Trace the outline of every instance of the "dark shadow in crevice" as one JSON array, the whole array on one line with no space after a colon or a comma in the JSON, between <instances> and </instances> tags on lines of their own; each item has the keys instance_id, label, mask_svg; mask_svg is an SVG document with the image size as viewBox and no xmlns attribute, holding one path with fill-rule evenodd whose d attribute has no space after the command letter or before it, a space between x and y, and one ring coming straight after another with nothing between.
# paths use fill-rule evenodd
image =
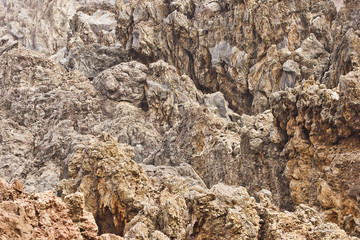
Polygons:
<instances>
[{"instance_id":1,"label":"dark shadow in crevice","mask_svg":"<svg viewBox=\"0 0 360 240\"><path fill-rule=\"evenodd\" d=\"M125 222L121 223L119 223L120 225L119 227L115 227L113 220L114 219L114 215L113 215L108 207L106 207L104 208L99 210L99 211L96 215L95 219L96 223L98 226L98 235L104 234L107 233L112 233L121 236L124 234Z\"/></svg>"}]
</instances>

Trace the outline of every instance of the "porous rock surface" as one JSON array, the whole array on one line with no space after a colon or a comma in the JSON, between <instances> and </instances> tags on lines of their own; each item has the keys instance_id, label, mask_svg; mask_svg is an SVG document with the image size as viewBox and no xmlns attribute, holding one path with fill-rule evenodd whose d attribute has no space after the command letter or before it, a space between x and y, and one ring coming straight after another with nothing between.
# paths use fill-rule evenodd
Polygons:
<instances>
[{"instance_id":1,"label":"porous rock surface","mask_svg":"<svg viewBox=\"0 0 360 240\"><path fill-rule=\"evenodd\" d=\"M360 73L358 69L340 78L339 88L332 90L327 88L322 84L316 84L310 80L295 88L287 91L274 93L271 98L276 130L278 134L273 137L285 143L283 153L289 159L286 165L286 175L290 182L290 189L292 198L297 204L304 203L309 203L322 209L326 220L337 223L349 232L359 233L360 210L358 204L359 178L358 174L360 154L358 145L359 141L359 118L358 113L359 105L359 97L358 93Z\"/></svg>"},{"instance_id":2,"label":"porous rock surface","mask_svg":"<svg viewBox=\"0 0 360 240\"><path fill-rule=\"evenodd\" d=\"M178 76L175 68L161 60L147 67L137 62L122 63L102 72L91 82L78 72L68 72L53 60L49 60L42 54L24 49L14 49L3 54L0 59L3 64L2 75L3 93L1 99L4 122L2 152L2 171L6 180L23 179L27 191L39 191L55 189L57 182L63 177L57 169L63 167L65 159L74 151L74 144L106 132L117 138L119 142L128 144L134 148L135 153L134 157L135 161L156 165L179 165L184 162L190 164L209 187L220 182L233 185L245 185L255 192L266 186L274 191L274 198L278 204L281 199L285 199L281 204L288 207L292 204L288 192L282 190L287 181L282 173L284 166L275 165L268 168L271 164L265 157L279 155L271 152L275 146L264 143L269 140L272 116L269 111L258 116L240 116L229 109L226 101L221 93L205 94L198 90L188 76ZM246 162L248 158L257 158L265 166L258 168L255 164ZM274 181L270 182L261 177L265 171ZM264 155L256 153L264 147ZM282 159L273 158L281 163Z\"/></svg>"},{"instance_id":3,"label":"porous rock surface","mask_svg":"<svg viewBox=\"0 0 360 240\"><path fill-rule=\"evenodd\" d=\"M58 191L65 196L76 192L84 194L86 207L98 219L99 233L110 232L123 235L125 239L332 239L336 238L351 239L348 235L335 224L325 223L317 211L304 205L299 205L294 213L280 211L272 202L272 197L270 191L264 190L257 193L259 204L249 195L244 187L233 187L222 184L217 184L208 189L202 180L189 165L183 164L177 167L145 165L139 165L131 159L134 153L128 145L119 145L115 139L104 135L99 138L94 138L84 144L77 147L75 152L67 159L67 164L64 171L68 173L68 178L60 182Z\"/></svg>"},{"instance_id":4,"label":"porous rock surface","mask_svg":"<svg viewBox=\"0 0 360 240\"><path fill-rule=\"evenodd\" d=\"M359 143L360 17L360 0L219 1L195 0L176 1L146 0L1 0L0 7L0 174L4 197L0 208L5 219L13 219L0 232L1 239L230 239L350 239L360 237ZM31 213L22 213L24 207L41 214L34 220Z\"/></svg>"},{"instance_id":5,"label":"porous rock surface","mask_svg":"<svg viewBox=\"0 0 360 240\"><path fill-rule=\"evenodd\" d=\"M0 178L0 239L90 239L94 240L99 239L106 239L106 235L102 236L98 236L98 228L92 214L84 210L84 196L79 193L68 195L64 201L55 196L53 192L49 191L41 193L34 193L30 195L24 192L23 184L16 180L12 185L8 184L5 180Z\"/></svg>"},{"instance_id":6,"label":"porous rock surface","mask_svg":"<svg viewBox=\"0 0 360 240\"><path fill-rule=\"evenodd\" d=\"M333 36L331 30L338 31L335 22L337 14L335 4L331 1L308 1L304 0L280 1L197 1L193 0L179 1L167 1L153 0L149 1L99 0L95 1L53 0L20 1L12 0L4 0L0 8L4 14L1 32L3 41L17 41L18 45L37 50L51 55L70 70L78 68L86 77L93 78L101 71L129 59L134 59L146 64L162 59L175 66L180 73L189 75L198 88L206 92L221 91L232 108L241 113L260 113L270 107L268 100L271 93L278 90L286 79L292 78L303 79L314 73L317 79L325 81L334 74L338 74L344 66L340 66L329 72L330 60L329 56L337 36ZM342 12L344 20L355 21L357 15ZM358 2L347 1L350 10L356 12ZM287 68L285 63L289 60L296 61L292 68ZM336 1L337 6L341 6L341 1ZM351 22L351 27L357 27L355 23Z\"/></svg>"}]
</instances>

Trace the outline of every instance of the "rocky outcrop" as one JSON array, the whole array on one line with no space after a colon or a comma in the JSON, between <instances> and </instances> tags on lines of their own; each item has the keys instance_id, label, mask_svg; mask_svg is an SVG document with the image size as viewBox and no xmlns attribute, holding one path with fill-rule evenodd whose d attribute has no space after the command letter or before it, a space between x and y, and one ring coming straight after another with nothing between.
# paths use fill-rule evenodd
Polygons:
<instances>
[{"instance_id":1,"label":"rocky outcrop","mask_svg":"<svg viewBox=\"0 0 360 240\"><path fill-rule=\"evenodd\" d=\"M39 0L33 1L30 0L20 1L3 0L0 4L1 21L0 26L0 33L1 41L17 41L19 45L28 48L37 50L45 53L51 55L55 53L66 46L67 42L67 33L69 28L69 24L68 20L75 14L77 2L75 1L55 1L49 0L43 1Z\"/></svg>"},{"instance_id":2,"label":"rocky outcrop","mask_svg":"<svg viewBox=\"0 0 360 240\"><path fill-rule=\"evenodd\" d=\"M132 160L133 152L129 146L124 145L120 146L115 140L106 136L95 138L79 146L74 154L67 159L67 165L64 170L68 176L59 183L59 192L64 195L79 192L84 195L86 208L94 213L101 233L116 233L122 235L126 239L273 239L352 239L335 224L325 223L319 214L314 209L301 204L294 213L282 212L272 204L272 197L270 191L262 190L257 195L258 203L250 196L244 187L232 187L221 184L214 185L211 189L207 188L201 179L189 165L183 164L178 167L173 167L146 165L139 165Z\"/></svg>"},{"instance_id":3,"label":"rocky outcrop","mask_svg":"<svg viewBox=\"0 0 360 240\"><path fill-rule=\"evenodd\" d=\"M146 111L147 118L156 125L157 132L161 134L161 143L157 145L150 145L148 141L141 143L142 148L138 151L144 158L139 157L136 150L135 155L135 160L146 164L179 166L183 163L190 164L209 187L221 182L232 185L246 186L252 194L266 187L273 190L275 203L289 209L293 208L288 190L283 190L288 188L284 173L285 162L280 156L275 145L270 143L270 136L272 121L272 115L269 111L255 117L245 115L241 117L228 108L228 103L220 92L205 95L198 91L195 86L187 76L178 76L176 69L162 61L159 61L150 65L148 69L144 66L134 62L121 64L101 73L94 81L95 87L106 96L111 99L130 102ZM145 128L140 131L149 132ZM138 145L130 144L135 147Z\"/></svg>"},{"instance_id":4,"label":"rocky outcrop","mask_svg":"<svg viewBox=\"0 0 360 240\"><path fill-rule=\"evenodd\" d=\"M129 145L119 145L116 140L104 135L78 146L76 151L68 158L66 167L67 177L59 183L59 194L64 196L64 202L51 192L26 194L21 183L17 181L11 186L1 179L0 206L0 218L2 222L0 229L1 237L15 239L43 238L52 239L97 239L102 240L143 239L241 239L357 239L350 237L335 224L325 223L315 210L301 204L294 213L279 211L272 203L272 197L270 191L262 190L257 195L258 202L248 194L244 187L234 187L218 184L209 189L189 165L184 164L179 167L155 167L151 165L139 165L131 159L134 153ZM91 210L97 218L96 226L92 214L84 209ZM97 236L97 225L100 233L105 233ZM122 234L123 238L113 233Z\"/></svg>"},{"instance_id":5,"label":"rocky outcrop","mask_svg":"<svg viewBox=\"0 0 360 240\"><path fill-rule=\"evenodd\" d=\"M118 138L120 142L128 143L134 146L137 158L142 159L160 143L160 135L151 122L147 121L146 116L142 110L126 102L111 101L97 92L89 80L77 72L68 72L61 66L54 61L47 58L42 54L24 49L15 49L5 53L0 57L1 73L1 119L4 127L0 132L2 141L1 148L1 175L8 180L20 179L24 180L25 189L32 192L54 189L61 176L58 170L63 164L65 158L72 153L71 147L73 142L77 142L102 133L110 133Z\"/></svg>"},{"instance_id":6,"label":"rocky outcrop","mask_svg":"<svg viewBox=\"0 0 360 240\"><path fill-rule=\"evenodd\" d=\"M1 239L90 239L94 240L99 239L97 235L98 228L91 213L84 211L84 200L82 194L77 194L69 195L66 200L67 204L51 192L37 193L30 195L26 194L21 183L17 181L10 185L2 179L0 179L0 235Z\"/></svg>"},{"instance_id":7,"label":"rocky outcrop","mask_svg":"<svg viewBox=\"0 0 360 240\"><path fill-rule=\"evenodd\" d=\"M333 24L337 14L333 1L297 1L283 2L265 1L257 3L253 1L175 1L165 2L156 0L150 1L58 1L52 0L45 3L48 15L43 16L39 8L41 1L21 1L10 5L5 1L1 6L5 15L1 35L3 40L18 41L19 46L25 46L51 55L70 70L79 69L86 77L93 78L101 71L128 60L136 60L147 65L162 59L175 67L179 73L188 75L195 83L197 87L207 93L221 91L232 109L237 113L258 114L269 108L268 100L271 93L278 90L290 78L294 81L308 77L313 74L324 81L338 79L340 61L336 61L330 72L329 56L335 39L340 38L342 30L334 28L346 21L352 24L357 15L357 8L350 7L351 1L347 2L348 10L341 10L342 19ZM331 34L332 28L341 33L336 36ZM288 67L290 60L296 61L292 65L295 69ZM337 6L341 6L342 2L336 1Z\"/></svg>"},{"instance_id":8,"label":"rocky outcrop","mask_svg":"<svg viewBox=\"0 0 360 240\"><path fill-rule=\"evenodd\" d=\"M70 0L62 1L55 0L17 1L5 0L0 3L0 41L3 45L6 42L38 51L50 56L65 66L70 70L76 69L81 71L86 77L93 78L100 72L121 62L129 59L123 47L116 38L116 31L117 23L115 15L115 1L87 1L89 0L77 1Z\"/></svg>"},{"instance_id":9,"label":"rocky outcrop","mask_svg":"<svg viewBox=\"0 0 360 240\"><path fill-rule=\"evenodd\" d=\"M272 116L270 111L256 117L246 116L241 117L228 108L228 103L220 92L205 95L197 89L188 76L179 76L175 68L162 61L155 62L148 67L137 62L122 63L102 72L91 82L76 71L68 73L64 68L40 54L23 49L19 51L15 49L3 54L1 58L3 68L2 75L3 93L1 98L4 127L1 133L3 137L1 171L7 180L20 179L24 180L25 188L30 191L40 191L54 189L58 181L64 178L57 169L62 168L66 158L74 152L74 145L103 133L109 134L117 138L119 143L126 143L134 148L135 160L146 164L179 166L183 163L190 164L205 182L210 187L220 182L227 184L248 187L251 193L267 188L273 192L275 203L291 210L292 204L287 187L288 182L284 177L284 161L275 150L276 146L270 143ZM274 160L279 163L273 165Z\"/></svg>"},{"instance_id":10,"label":"rocky outcrop","mask_svg":"<svg viewBox=\"0 0 360 240\"><path fill-rule=\"evenodd\" d=\"M2 130L2 164L1 171L9 173L2 175L9 180L18 178L25 179L25 189L32 191L39 191L53 189L59 180L58 168L63 160L68 154L68 144L81 132L85 134L92 132L89 128L106 115L106 105L100 104L101 100L88 79L75 72L67 73L65 69L54 61L50 60L41 54L24 49L16 49L2 55L0 60L1 70L1 116L7 127ZM17 140L18 144L10 145L11 141ZM110 110L110 118L113 118L114 111ZM12 135L17 136L12 139ZM13 171L10 169L18 169Z\"/></svg>"},{"instance_id":11,"label":"rocky outcrop","mask_svg":"<svg viewBox=\"0 0 360 240\"><path fill-rule=\"evenodd\" d=\"M358 70L341 77L338 89L329 90L322 84L315 84L309 80L302 85L285 92L279 92L272 95L272 106L275 119L276 133L273 138L277 141L285 143L283 153L289 160L286 166L286 174L290 182L291 195L296 204L304 203L319 207L324 212L326 220L338 224L349 232L358 235L359 231L358 183L359 179L357 172L359 162L358 131L358 98L359 72Z\"/></svg>"},{"instance_id":12,"label":"rocky outcrop","mask_svg":"<svg viewBox=\"0 0 360 240\"><path fill-rule=\"evenodd\" d=\"M272 205L270 192L262 189L257 195L260 203L258 207L258 211L263 223L259 233L259 239L350 239L358 239L358 238L349 236L335 224L331 223L325 223L319 213L315 209L302 204L298 205L294 212L279 212L277 208Z\"/></svg>"},{"instance_id":13,"label":"rocky outcrop","mask_svg":"<svg viewBox=\"0 0 360 240\"><path fill-rule=\"evenodd\" d=\"M221 91L229 102L230 106L238 113L260 113L269 107L268 100L270 94L281 86L281 82L286 78L287 72L281 68L288 59L289 55L295 55L304 48L303 43L309 36L311 32L318 32L327 39L321 43L327 47L328 42L332 40L328 32L336 15L336 9L331 1L317 1L310 3L306 1L278 2L268 1L257 3L250 1L229 1L225 2L217 1L202 1L198 3L191 1L182 2L174 1L169 4L157 1L138 3L134 1L130 1L120 5L119 12L119 38L122 43L133 56L149 62L159 59L163 59L175 66L182 73L189 75L201 89L212 92ZM303 63L303 59L298 56L297 61L306 68L304 74L313 72L313 64ZM328 54L325 50L321 71L327 70L329 63ZM319 56L319 52L317 56L307 55L309 61L315 61ZM273 52L280 52L279 59Z\"/></svg>"},{"instance_id":14,"label":"rocky outcrop","mask_svg":"<svg viewBox=\"0 0 360 240\"><path fill-rule=\"evenodd\" d=\"M359 20L360 12L358 7L360 2L356 0L352 1L345 1L346 6L339 11L336 21L334 22L333 29L332 33L334 41L333 49L331 59L333 63L331 67L330 76L330 81L328 81L326 85L331 88L336 87L338 84L341 76L346 74L360 66L360 61L359 57L360 51L360 29Z\"/></svg>"},{"instance_id":15,"label":"rocky outcrop","mask_svg":"<svg viewBox=\"0 0 360 240\"><path fill-rule=\"evenodd\" d=\"M172 238L183 239L190 237L197 239L206 239L210 238L221 239L247 238L255 239L259 228L259 220L255 207L255 200L250 197L244 188L231 188L224 185L216 185L211 190L207 189L202 181L190 166L182 165L176 168L170 167L157 167L146 165L140 166L131 159L133 152L129 146L121 146L113 139L104 136L100 139L93 139L89 142L77 148L76 152L69 157L64 171L67 175L66 179L62 180L59 185L59 192L65 195L78 191L84 194L87 209L92 211L98 223L100 233L115 233L123 236L127 239L155 239L155 231L159 231L160 239L168 239Z\"/></svg>"},{"instance_id":16,"label":"rocky outcrop","mask_svg":"<svg viewBox=\"0 0 360 240\"><path fill-rule=\"evenodd\" d=\"M54 227L74 238L132 239L347 239L349 235L360 236L359 223L358 128L359 68L360 64L359 1L318 0L284 1L233 1L87 0L37 0L33 1L1 0L0 8L0 176L11 183L18 179L24 182L24 190L32 193L50 190L59 194L67 204L49 193L37 193L34 199L19 190L17 196L6 200L17 204L17 197L33 204L45 197L68 221ZM39 237L54 232L50 226L35 236L31 230L24 232L12 228L6 238ZM93 235L95 227L87 210L93 214L101 236ZM28 229L27 222L18 222ZM8 192L16 193L5 184ZM81 221L88 218L89 226Z\"/></svg>"}]
</instances>

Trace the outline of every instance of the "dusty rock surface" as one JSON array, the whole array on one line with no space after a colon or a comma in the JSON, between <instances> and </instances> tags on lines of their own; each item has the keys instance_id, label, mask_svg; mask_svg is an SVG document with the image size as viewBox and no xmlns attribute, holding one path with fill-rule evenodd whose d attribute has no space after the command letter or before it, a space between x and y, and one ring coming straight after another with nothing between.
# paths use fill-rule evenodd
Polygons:
<instances>
[{"instance_id":1,"label":"dusty rock surface","mask_svg":"<svg viewBox=\"0 0 360 240\"><path fill-rule=\"evenodd\" d=\"M12 219L1 233L0 238L34 238L113 239L346 239L360 237L359 113L360 47L360 0L223 1L191 0L180 1L140 0L0 0L0 177L13 184L9 185L2 180L4 193L2 213ZM37 212L44 211L45 220L14 211L25 205ZM59 217L64 215L64 223L51 224ZM44 202L52 203L37 210ZM49 212L56 214L48 219ZM24 227L17 229L15 223Z\"/></svg>"}]
</instances>

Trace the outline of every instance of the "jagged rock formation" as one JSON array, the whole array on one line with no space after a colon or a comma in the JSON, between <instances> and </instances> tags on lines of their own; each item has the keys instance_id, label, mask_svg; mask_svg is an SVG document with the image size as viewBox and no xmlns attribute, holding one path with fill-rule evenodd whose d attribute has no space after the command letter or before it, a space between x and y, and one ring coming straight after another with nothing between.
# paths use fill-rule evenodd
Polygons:
<instances>
[{"instance_id":1,"label":"jagged rock formation","mask_svg":"<svg viewBox=\"0 0 360 240\"><path fill-rule=\"evenodd\" d=\"M190 166L185 165L175 168L168 167L140 166L130 159L133 153L129 147L124 146L119 148L117 142L112 139L105 141L93 139L83 147L79 147L75 153L69 157L65 171L69 173L69 179L63 180L60 184L60 192L67 194L78 191L84 193L88 208L93 212L99 223L100 232L112 232L130 239L138 239L141 235L145 239L151 238L156 229L160 231L169 238L182 239L189 237L204 239L212 238L217 239L256 238L259 226L259 220L255 207L255 201L249 196L244 188L233 189L220 185L214 186L210 191L206 189L205 185ZM228 225L225 229L223 223ZM238 204L241 208L234 206Z\"/></svg>"},{"instance_id":2,"label":"jagged rock formation","mask_svg":"<svg viewBox=\"0 0 360 240\"><path fill-rule=\"evenodd\" d=\"M277 140L286 143L283 152L288 158L286 173L289 180L292 198L297 204L305 203L320 207L324 212L326 220L337 223L348 231L358 234L359 218L358 171L360 158L358 144L358 124L359 120L358 111L359 98L358 94L360 74L358 70L340 78L339 88L334 91L310 81L289 91L275 93L272 97L273 112L275 117L275 125L278 133Z\"/></svg>"},{"instance_id":3,"label":"jagged rock formation","mask_svg":"<svg viewBox=\"0 0 360 240\"><path fill-rule=\"evenodd\" d=\"M60 176L58 169L64 165L64 160L74 151L73 145L92 136L108 133L116 137L120 143L128 143L135 149L135 161L158 165L178 165L185 163L191 164L209 187L221 181L227 184L248 186L253 194L266 186L274 192L274 198L276 203L285 207L291 206L289 192L285 191L287 182L283 174L284 164L278 154L273 152L274 145L268 145L272 119L271 112L255 117L246 116L242 118L227 107L227 103L221 93L205 94L201 93L187 76L178 76L175 68L162 61L151 64L149 68L137 62L122 63L101 73L94 79L93 84L77 72L67 73L64 68L38 53L23 49L6 52L1 56L2 68L2 114L7 127L2 131L3 141L2 171L7 180L24 179L26 189L30 191L41 191L55 188L58 181L65 176ZM269 174L272 181L268 183L268 178L262 178L262 174ZM279 161L279 165L271 166L271 161ZM246 159L259 159L257 164ZM257 152L261 148L265 149L262 154ZM11 133L15 127L16 132ZM243 127L238 125L237 120Z\"/></svg>"},{"instance_id":4,"label":"jagged rock formation","mask_svg":"<svg viewBox=\"0 0 360 240\"><path fill-rule=\"evenodd\" d=\"M269 107L268 98L273 91L277 91L287 78L306 78L313 73L318 78L329 78L324 73L328 71L330 63L329 56L333 43L333 37L330 30L336 17L336 8L332 1L265 1L257 3L253 1L153 1L71 1L45 1L48 17L44 18L43 13L38 6L44 1L16 1L10 3L4 2L2 11L10 12L4 16L3 39L17 40L19 44L51 55L70 69L78 69L87 77L93 78L101 71L130 58L146 64L162 59L175 66L180 73L189 75L197 86L207 92L221 91L232 108L240 113L260 113ZM300 64L301 69L286 68L289 58ZM316 34L308 41L310 33ZM334 69L336 74L341 71ZM21 14L15 14L21 9Z\"/></svg>"},{"instance_id":5,"label":"jagged rock formation","mask_svg":"<svg viewBox=\"0 0 360 240\"><path fill-rule=\"evenodd\" d=\"M351 239L344 231L339 229L335 224L325 224L319 214L313 209L303 205L299 206L295 213L281 212L272 204L271 192L263 190L258 193L259 203L249 196L245 188L241 187L234 187L218 184L208 190L201 179L189 165L183 164L178 167L173 167L146 165L138 165L131 158L134 154L131 148L125 145L119 146L116 140L105 136L91 140L77 147L75 152L67 160L67 165L64 170L69 178L61 181L59 185L59 192L65 196L75 192L84 193L87 208L93 212L99 223L100 233L109 232L120 234L126 239L295 239Z\"/></svg>"},{"instance_id":6,"label":"jagged rock formation","mask_svg":"<svg viewBox=\"0 0 360 240\"><path fill-rule=\"evenodd\" d=\"M11 183L20 178L26 191L33 192L52 190L64 199L68 206L47 192L30 201L20 190L19 198L34 205L43 198L51 199L57 212L68 220L62 227L75 238L126 239L276 239L350 239L349 235L360 237L358 161L359 157L358 114L360 50L360 0L220 1L194 0L179 1L141 0L35 0L1 0L0 5L0 176ZM93 221L83 208L93 214L100 233L113 233L118 235L95 236L96 225L87 236L81 224L84 213L93 226ZM5 238L35 235L31 230L23 232L13 228ZM34 237L59 231L46 229ZM3 182L7 192L15 192Z\"/></svg>"},{"instance_id":7,"label":"jagged rock formation","mask_svg":"<svg viewBox=\"0 0 360 240\"><path fill-rule=\"evenodd\" d=\"M64 202L51 192L36 193L29 196L24 192L21 182L16 182L11 186L1 179L0 206L0 218L2 222L0 229L1 239L43 239L97 239L101 240L142 239L166 240L171 238L180 239L308 239L354 239L348 236L334 224L325 223L314 209L300 205L295 213L281 212L271 203L271 192L264 190L258 193L259 203L249 196L245 188L241 187L237 188L219 184L209 189L191 168L185 164L179 167L156 167L148 165L139 166L129 158L134 154L129 146L119 146L117 142L106 135L99 138L93 139L84 146L79 146L77 151L69 158L67 167L71 177L60 183L60 192L66 195ZM98 224L101 232L113 232L97 236L97 227L91 214L83 209L88 208L99 217ZM123 234L124 238L111 233Z\"/></svg>"},{"instance_id":8,"label":"jagged rock formation","mask_svg":"<svg viewBox=\"0 0 360 240\"><path fill-rule=\"evenodd\" d=\"M23 191L23 185L17 181L10 185L2 179L0 179L0 239L7 239L94 239L102 239L97 236L98 228L91 213L84 211L84 197L79 193L67 196L65 200L70 203L68 205L50 191L42 193L35 193L30 196Z\"/></svg>"}]
</instances>

